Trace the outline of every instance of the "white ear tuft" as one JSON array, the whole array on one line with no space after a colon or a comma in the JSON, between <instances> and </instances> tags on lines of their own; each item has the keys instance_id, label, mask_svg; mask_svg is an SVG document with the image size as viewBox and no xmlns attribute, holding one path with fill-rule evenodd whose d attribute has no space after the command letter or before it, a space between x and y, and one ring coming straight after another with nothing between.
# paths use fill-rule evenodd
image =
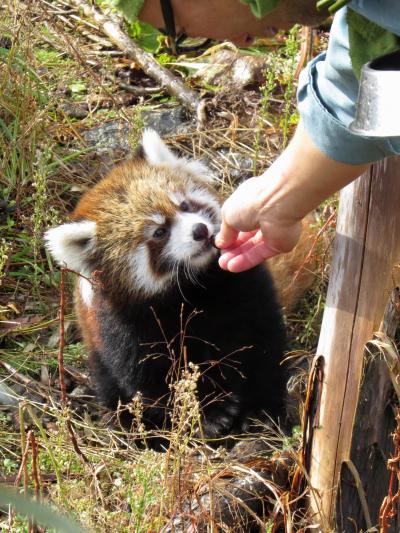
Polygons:
<instances>
[{"instance_id":1,"label":"white ear tuft","mask_svg":"<svg viewBox=\"0 0 400 533\"><path fill-rule=\"evenodd\" d=\"M146 161L151 165L156 166L165 165L176 166L178 159L168 148L155 130L150 129L146 129L143 134L142 143Z\"/></svg>"},{"instance_id":2,"label":"white ear tuft","mask_svg":"<svg viewBox=\"0 0 400 533\"><path fill-rule=\"evenodd\" d=\"M207 183L212 184L216 181L216 177L207 166L203 163L199 161L195 160L185 160L185 165L186 169L190 171L199 178L200 178Z\"/></svg>"},{"instance_id":3,"label":"white ear tuft","mask_svg":"<svg viewBox=\"0 0 400 533\"><path fill-rule=\"evenodd\" d=\"M194 160L187 160L187 159L175 156L162 140L156 131L150 129L146 129L143 134L142 143L146 161L151 165L156 166L160 166L165 165L170 167L189 171L197 177L208 183L212 183L215 179L215 177L207 167L202 162Z\"/></svg>"},{"instance_id":4,"label":"white ear tuft","mask_svg":"<svg viewBox=\"0 0 400 533\"><path fill-rule=\"evenodd\" d=\"M51 229L46 232L44 236L46 243L46 247L54 258L60 265L83 274L90 275L90 267L88 263L88 256L93 246L96 232L96 222L86 221L67 223Z\"/></svg>"}]
</instances>

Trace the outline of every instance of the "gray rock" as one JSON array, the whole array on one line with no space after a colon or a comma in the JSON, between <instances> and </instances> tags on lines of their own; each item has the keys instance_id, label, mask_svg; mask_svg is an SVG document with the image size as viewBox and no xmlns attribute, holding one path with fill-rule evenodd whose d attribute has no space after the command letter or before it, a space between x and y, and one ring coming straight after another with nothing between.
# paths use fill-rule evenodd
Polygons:
<instances>
[{"instance_id":1,"label":"gray rock","mask_svg":"<svg viewBox=\"0 0 400 533\"><path fill-rule=\"evenodd\" d=\"M18 394L13 391L4 381L0 381L0 404L9 407L18 405Z\"/></svg>"},{"instance_id":2,"label":"gray rock","mask_svg":"<svg viewBox=\"0 0 400 533\"><path fill-rule=\"evenodd\" d=\"M131 127L127 122L114 120L88 130L83 132L83 136L88 145L95 146L98 153L107 152L111 150L121 150L128 153L131 149L129 142ZM151 128L158 132L162 137L170 135L175 135L188 133L195 128L195 124L193 120L189 118L183 107L175 107L173 108L158 110L144 110L141 115L141 119L145 127Z\"/></svg>"}]
</instances>

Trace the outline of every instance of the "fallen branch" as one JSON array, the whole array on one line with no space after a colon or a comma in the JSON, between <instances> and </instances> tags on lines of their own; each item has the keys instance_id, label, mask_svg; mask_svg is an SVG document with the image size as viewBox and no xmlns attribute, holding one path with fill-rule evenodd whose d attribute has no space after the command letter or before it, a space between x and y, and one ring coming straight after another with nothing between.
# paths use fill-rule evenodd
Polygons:
<instances>
[{"instance_id":1,"label":"fallen branch","mask_svg":"<svg viewBox=\"0 0 400 533\"><path fill-rule=\"evenodd\" d=\"M128 56L132 57L141 67L145 73L154 79L171 95L175 97L188 109L192 112L196 113L200 100L195 93L186 87L185 84L157 62L150 53L146 52L136 45L126 33L121 28L121 19L116 15L112 13L104 14L83 0L67 0L79 9L83 11L84 15L93 19L114 44Z\"/></svg>"},{"instance_id":2,"label":"fallen branch","mask_svg":"<svg viewBox=\"0 0 400 533\"><path fill-rule=\"evenodd\" d=\"M16 369L13 366L6 362L0 360L0 366L7 370L10 374L9 378L12 378L21 383L28 386L32 383L32 379L22 374ZM7 389L4 389L5 393Z\"/></svg>"}]
</instances>

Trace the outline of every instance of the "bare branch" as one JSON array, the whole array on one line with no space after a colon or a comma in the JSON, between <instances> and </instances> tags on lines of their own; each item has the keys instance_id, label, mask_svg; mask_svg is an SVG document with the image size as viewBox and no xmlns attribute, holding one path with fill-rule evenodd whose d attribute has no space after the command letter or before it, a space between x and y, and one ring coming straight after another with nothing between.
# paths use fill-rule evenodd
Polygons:
<instances>
[{"instance_id":1,"label":"bare branch","mask_svg":"<svg viewBox=\"0 0 400 533\"><path fill-rule=\"evenodd\" d=\"M122 50L128 56L132 57L141 67L145 73L154 79L170 94L175 97L188 109L192 112L196 113L200 100L195 93L186 87L184 83L163 67L155 60L151 54L143 50L133 42L131 38L121 29L121 20L115 13L111 13L104 14L83 0L67 0L79 9L83 11L84 15L93 19L100 28L118 48Z\"/></svg>"}]
</instances>

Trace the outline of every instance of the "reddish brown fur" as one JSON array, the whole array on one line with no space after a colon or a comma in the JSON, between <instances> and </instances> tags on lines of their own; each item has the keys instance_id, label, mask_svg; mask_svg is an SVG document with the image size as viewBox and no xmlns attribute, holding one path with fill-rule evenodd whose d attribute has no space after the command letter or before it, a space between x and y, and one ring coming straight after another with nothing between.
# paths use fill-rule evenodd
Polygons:
<instances>
[{"instance_id":1,"label":"reddish brown fur","mask_svg":"<svg viewBox=\"0 0 400 533\"><path fill-rule=\"evenodd\" d=\"M151 212L161 213L167 216L172 216L176 211L176 207L165 192L184 192L189 183L194 183L206 189L218 199L218 196L214 188L195 176L190 174L181 172L175 168L161 167L154 168L141 159L133 159L125 162L113 168L107 176L82 197L71 216L72 221L82 218L99 222L100 228L108 222L103 218L110 212L110 220L114 219L115 210L120 212L121 227L126 226L126 220L133 220L136 235L140 234L140 230L150 213L149 199L151 199ZM130 215L129 219L124 218L123 214ZM122 205L125 201L127 205Z\"/></svg>"},{"instance_id":2,"label":"reddish brown fur","mask_svg":"<svg viewBox=\"0 0 400 533\"><path fill-rule=\"evenodd\" d=\"M107 285L107 280L118 278L119 290L123 291L129 289L123 286L124 280L130 279L127 270L126 259L134 248L146 241L145 229L151 224L151 215L160 214L167 218L173 217L177 210L176 206L168 195L172 193L184 193L191 186L198 186L205 189L219 201L219 197L215 190L201 179L187 171L165 166L155 167L148 165L146 161L138 158L124 162L112 169L108 175L92 189L84 194L71 216L71 221L83 219L96 222L96 236L97 240L96 251L104 266L104 273L103 280Z\"/></svg>"},{"instance_id":3,"label":"reddish brown fur","mask_svg":"<svg viewBox=\"0 0 400 533\"><path fill-rule=\"evenodd\" d=\"M75 291L75 307L77 315L79 318L79 322L84 343L90 352L94 350L103 348L100 334L100 328L96 312L96 307L94 306L88 307L83 301L77 284Z\"/></svg>"},{"instance_id":4,"label":"reddish brown fur","mask_svg":"<svg viewBox=\"0 0 400 533\"><path fill-rule=\"evenodd\" d=\"M266 264L273 277L278 294L280 302L286 313L290 312L303 295L312 285L316 278L315 272L317 265L315 253L308 260L307 257L315 241L317 232L315 216L311 213L303 221L303 230L298 245L289 253L280 255L267 260Z\"/></svg>"}]
</instances>

